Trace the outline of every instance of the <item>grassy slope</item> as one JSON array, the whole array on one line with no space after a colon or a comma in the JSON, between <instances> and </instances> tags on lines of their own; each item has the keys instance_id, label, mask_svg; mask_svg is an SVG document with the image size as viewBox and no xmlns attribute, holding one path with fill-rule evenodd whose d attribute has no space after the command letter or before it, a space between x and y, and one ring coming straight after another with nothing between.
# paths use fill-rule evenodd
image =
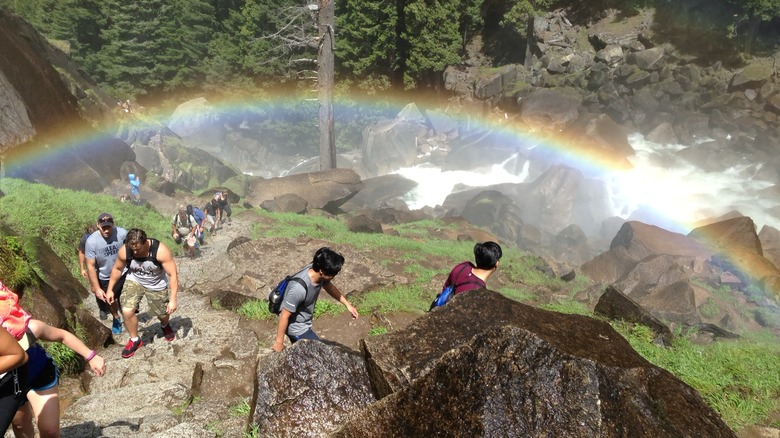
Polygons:
<instances>
[{"instance_id":1,"label":"grassy slope","mask_svg":"<svg viewBox=\"0 0 780 438\"><path fill-rule=\"evenodd\" d=\"M648 360L667 369L698 390L734 429L754 424L780 426L780 373L780 348L776 339L768 333L759 333L737 341L717 342L707 346L695 345L684 337L679 337L672 348L654 346L648 328L618 323L612 324ZM35 255L24 250L33 247L27 243L37 236L45 237L74 273L78 277L74 247L87 223L94 221L99 212L110 211L120 226L144 228L151 236L168 236L168 220L155 211L120 203L112 197L52 188L4 178L0 188L7 194L0 199L0 219L6 231L0 230L0 278L23 282L29 280L31 270L35 270ZM448 226L436 221L425 221L396 226L399 236L352 233L338 220L320 217L259 212L270 220L254 227L254 236L296 237L303 234L353 246L374 254L386 264L405 271L414 281L404 286L370 291L355 299L362 312L409 312L423 314L436 292L431 287L433 276L446 274L454 263L471 258L473 243L430 238L431 232ZM580 278L572 285L544 275L534 268L541 263L536 256L506 247L500 272L506 286L500 292L511 298L534 305L545 295L556 294L558 303L539 306L558 311L591 314L588 307L571 299L577 292L588 285L588 280ZM251 318L270 318L264 302L246 305L239 312ZM317 308L317 315L339 313L343 307L324 301Z\"/></svg>"}]
</instances>

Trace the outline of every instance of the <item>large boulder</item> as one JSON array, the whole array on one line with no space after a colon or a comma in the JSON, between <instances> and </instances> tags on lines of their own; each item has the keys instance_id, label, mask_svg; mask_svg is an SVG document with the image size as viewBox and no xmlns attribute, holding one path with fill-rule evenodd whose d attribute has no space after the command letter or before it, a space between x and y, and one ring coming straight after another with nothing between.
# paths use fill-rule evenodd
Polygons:
<instances>
[{"instance_id":1,"label":"large boulder","mask_svg":"<svg viewBox=\"0 0 780 438\"><path fill-rule=\"evenodd\" d=\"M386 436L389 430L405 436L534 436L669 437L701 435L716 437L736 436L695 390L665 370L649 363L606 323L579 315L566 315L525 306L486 289L458 295L444 306L415 321L402 331L364 340L363 345L375 391L384 397L355 416L333 435L340 437Z\"/></svg>"},{"instance_id":2,"label":"large boulder","mask_svg":"<svg viewBox=\"0 0 780 438\"><path fill-rule=\"evenodd\" d=\"M362 180L363 186L358 193L357 193L341 206L342 210L347 211L363 208L380 208L384 207L389 203L403 202L402 197L407 194L419 184L414 181L397 174L389 174Z\"/></svg>"},{"instance_id":3,"label":"large boulder","mask_svg":"<svg viewBox=\"0 0 780 438\"><path fill-rule=\"evenodd\" d=\"M224 138L226 134L224 124L219 115L203 96L178 105L168 120L167 126L190 146L202 149L214 155L220 155Z\"/></svg>"},{"instance_id":4,"label":"large boulder","mask_svg":"<svg viewBox=\"0 0 780 438\"><path fill-rule=\"evenodd\" d=\"M729 271L737 276L744 284L762 284L767 293L773 296L780 302L780 290L778 283L774 279L780 277L780 270L771 261L764 257L761 242L757 235L754 223L749 217L739 217L699 227L691 231L690 236L694 237L710 247L716 254L714 262L724 270Z\"/></svg>"},{"instance_id":5,"label":"large boulder","mask_svg":"<svg viewBox=\"0 0 780 438\"><path fill-rule=\"evenodd\" d=\"M554 130L558 131L568 126L578 118L581 98L578 92L573 89L549 89L543 88L535 90L528 96L519 99L518 103L520 107L520 120L527 125L543 127L547 130Z\"/></svg>"},{"instance_id":6,"label":"large boulder","mask_svg":"<svg viewBox=\"0 0 780 438\"><path fill-rule=\"evenodd\" d=\"M127 146L109 137L100 136L92 127L103 122L110 111L107 96L62 51L53 47L48 41L23 19L5 10L0 10L0 117L3 121L0 127L0 154L4 155L5 176L17 177L60 187L98 192L117 176L119 167L126 160L133 160L134 156ZM115 160L108 163L97 155L104 155Z\"/></svg>"},{"instance_id":7,"label":"large boulder","mask_svg":"<svg viewBox=\"0 0 780 438\"><path fill-rule=\"evenodd\" d=\"M461 216L473 224L487 229L506 241L513 242L521 246L522 230L524 226L518 206L507 196L496 190L486 190L479 193L466 203Z\"/></svg>"},{"instance_id":8,"label":"large boulder","mask_svg":"<svg viewBox=\"0 0 780 438\"><path fill-rule=\"evenodd\" d=\"M638 303L627 296L617 287L610 285L600 297L594 309L594 313L604 316L612 320L629 322L646 326L653 330L657 336L656 340L661 340L663 345L670 345L673 338L673 334L666 324L664 323L645 309Z\"/></svg>"},{"instance_id":9,"label":"large boulder","mask_svg":"<svg viewBox=\"0 0 780 438\"><path fill-rule=\"evenodd\" d=\"M400 168L416 164L420 140L426 136L428 128L424 119L416 108L407 106L395 119L383 121L364 129L362 149L363 155L363 164L368 175L373 176L384 175Z\"/></svg>"},{"instance_id":10,"label":"large boulder","mask_svg":"<svg viewBox=\"0 0 780 438\"><path fill-rule=\"evenodd\" d=\"M257 425L260 436L295 436L318 437L336 429L349 418L371 403L375 401L362 358L358 353L338 344L305 340L295 344L281 353L267 356L258 364L256 402L252 416L252 424Z\"/></svg>"},{"instance_id":11,"label":"large boulder","mask_svg":"<svg viewBox=\"0 0 780 438\"><path fill-rule=\"evenodd\" d=\"M246 197L246 202L253 205L260 205L265 201L270 201L282 195L289 194L295 194L307 201L309 209L324 209L333 213L337 212L339 207L361 190L363 185L357 173L350 169L334 169L324 171L280 177L262 180L257 180L250 183Z\"/></svg>"}]
</instances>

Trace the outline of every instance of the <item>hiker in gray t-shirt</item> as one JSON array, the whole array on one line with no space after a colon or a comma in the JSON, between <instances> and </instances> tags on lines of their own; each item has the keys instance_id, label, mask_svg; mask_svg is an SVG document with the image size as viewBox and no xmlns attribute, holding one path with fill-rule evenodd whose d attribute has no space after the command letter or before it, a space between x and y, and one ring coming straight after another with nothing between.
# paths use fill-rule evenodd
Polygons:
<instances>
[{"instance_id":1,"label":"hiker in gray t-shirt","mask_svg":"<svg viewBox=\"0 0 780 438\"><path fill-rule=\"evenodd\" d=\"M292 343L302 339L320 340L312 328L312 320L315 306L321 289L323 289L335 299L344 305L354 318L358 318L358 311L347 299L332 282L333 278L339 273L344 262L344 257L327 247L322 247L315 253L312 263L293 276L303 280L306 285L306 289L297 282L290 281L285 292L278 323L276 339L272 349L278 352L284 350L284 335L286 334Z\"/></svg>"},{"instance_id":2,"label":"hiker in gray t-shirt","mask_svg":"<svg viewBox=\"0 0 780 438\"><path fill-rule=\"evenodd\" d=\"M87 272L92 291L100 301L106 301L105 292L108 286L110 276L119 248L123 245L127 232L124 228L114 226L114 218L108 213L101 213L97 219L98 230L88 237L85 246L85 256L88 268ZM122 322L118 309L118 304L124 280L123 278L121 283L116 285L114 292L116 300L113 304L109 305L109 309L114 318L112 328L112 334L120 334L122 330Z\"/></svg>"}]
</instances>

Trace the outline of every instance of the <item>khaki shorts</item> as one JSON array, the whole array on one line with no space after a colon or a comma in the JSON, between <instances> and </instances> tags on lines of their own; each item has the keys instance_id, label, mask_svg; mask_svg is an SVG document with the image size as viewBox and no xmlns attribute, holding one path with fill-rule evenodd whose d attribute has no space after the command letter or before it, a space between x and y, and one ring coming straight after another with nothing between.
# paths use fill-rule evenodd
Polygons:
<instances>
[{"instance_id":1,"label":"khaki shorts","mask_svg":"<svg viewBox=\"0 0 780 438\"><path fill-rule=\"evenodd\" d=\"M161 317L167 315L167 305L169 301L169 288L158 291L150 290L133 281L129 280L125 282L122 297L123 295L122 304L123 310L137 309L141 299L146 296L148 308L150 313L156 316Z\"/></svg>"}]
</instances>

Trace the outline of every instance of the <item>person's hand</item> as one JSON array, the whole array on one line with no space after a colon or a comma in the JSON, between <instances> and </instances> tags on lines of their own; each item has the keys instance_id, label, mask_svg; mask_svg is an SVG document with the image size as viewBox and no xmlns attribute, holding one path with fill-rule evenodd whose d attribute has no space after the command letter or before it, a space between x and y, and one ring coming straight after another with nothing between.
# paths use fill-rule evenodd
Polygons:
<instances>
[{"instance_id":1,"label":"person's hand","mask_svg":"<svg viewBox=\"0 0 780 438\"><path fill-rule=\"evenodd\" d=\"M107 303L109 304L113 304L115 300L114 293L113 291L108 291L104 293L104 297L102 298L101 299Z\"/></svg>"},{"instance_id":2,"label":"person's hand","mask_svg":"<svg viewBox=\"0 0 780 438\"><path fill-rule=\"evenodd\" d=\"M91 369L98 377L104 376L106 369L105 360L99 355L96 355L88 362Z\"/></svg>"},{"instance_id":3,"label":"person's hand","mask_svg":"<svg viewBox=\"0 0 780 438\"><path fill-rule=\"evenodd\" d=\"M87 272L85 268L81 268L81 273L82 277L86 279L87 277Z\"/></svg>"},{"instance_id":4,"label":"person's hand","mask_svg":"<svg viewBox=\"0 0 780 438\"><path fill-rule=\"evenodd\" d=\"M171 299L168 303L166 309L166 314L170 315L170 314L174 313L177 309L177 302L175 299Z\"/></svg>"},{"instance_id":5,"label":"person's hand","mask_svg":"<svg viewBox=\"0 0 780 438\"><path fill-rule=\"evenodd\" d=\"M348 303L346 306L348 311L349 311L354 319L358 319L359 315L358 311L355 307Z\"/></svg>"},{"instance_id":6,"label":"person's hand","mask_svg":"<svg viewBox=\"0 0 780 438\"><path fill-rule=\"evenodd\" d=\"M285 348L284 345L283 341L277 341L273 344L272 349L276 352L280 352Z\"/></svg>"},{"instance_id":7,"label":"person's hand","mask_svg":"<svg viewBox=\"0 0 780 438\"><path fill-rule=\"evenodd\" d=\"M99 288L93 292L95 293L96 297L102 301L106 302L107 298L106 294L103 290Z\"/></svg>"}]
</instances>

